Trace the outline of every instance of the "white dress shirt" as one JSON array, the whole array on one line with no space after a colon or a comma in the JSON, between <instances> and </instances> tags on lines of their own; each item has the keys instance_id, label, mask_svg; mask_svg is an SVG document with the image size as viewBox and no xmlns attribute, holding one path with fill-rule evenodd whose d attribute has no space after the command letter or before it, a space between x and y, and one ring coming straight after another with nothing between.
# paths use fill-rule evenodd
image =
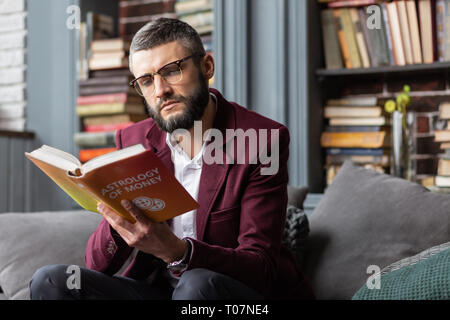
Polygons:
<instances>
[{"instance_id":1,"label":"white dress shirt","mask_svg":"<svg viewBox=\"0 0 450 320\"><path fill-rule=\"evenodd\" d=\"M193 198L197 201L201 174L202 172L203 156L207 143L210 139L210 136L206 136L201 151L191 159L181 148L176 142L170 139L170 134L166 134L166 142L171 151L171 158L174 165L174 174L176 178ZM172 230L177 237L181 239L187 237L196 239L196 209L173 218L172 223ZM212 98L216 101L216 97L211 93Z\"/></svg>"}]
</instances>

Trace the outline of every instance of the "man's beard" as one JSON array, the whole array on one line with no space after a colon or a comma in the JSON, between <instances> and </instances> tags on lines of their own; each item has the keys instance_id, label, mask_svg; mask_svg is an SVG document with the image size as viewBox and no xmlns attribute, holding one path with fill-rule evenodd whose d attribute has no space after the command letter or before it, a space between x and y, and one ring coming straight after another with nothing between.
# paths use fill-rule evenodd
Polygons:
<instances>
[{"instance_id":1,"label":"man's beard","mask_svg":"<svg viewBox=\"0 0 450 320\"><path fill-rule=\"evenodd\" d=\"M161 130L171 133L178 129L184 129L189 130L194 126L194 122L201 119L208 104L209 100L209 93L206 81L201 72L199 76L200 78L199 85L192 94L186 97L179 95L169 95L160 100L155 108L153 108L144 100L145 105L151 118L153 118L156 123ZM170 116L166 121L161 114L161 107L166 101L174 100L184 104L185 108L182 114L175 116Z\"/></svg>"}]
</instances>

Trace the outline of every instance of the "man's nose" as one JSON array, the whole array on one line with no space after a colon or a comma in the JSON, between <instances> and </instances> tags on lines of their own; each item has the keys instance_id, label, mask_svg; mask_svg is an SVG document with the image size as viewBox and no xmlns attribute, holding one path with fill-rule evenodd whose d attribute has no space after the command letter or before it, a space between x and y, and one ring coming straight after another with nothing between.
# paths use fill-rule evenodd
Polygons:
<instances>
[{"instance_id":1,"label":"man's nose","mask_svg":"<svg viewBox=\"0 0 450 320\"><path fill-rule=\"evenodd\" d=\"M158 74L159 75L155 75L154 79L154 83L155 89L154 87L155 92L154 94L156 98L162 98L166 96L171 90L171 86L165 80L165 79Z\"/></svg>"}]
</instances>

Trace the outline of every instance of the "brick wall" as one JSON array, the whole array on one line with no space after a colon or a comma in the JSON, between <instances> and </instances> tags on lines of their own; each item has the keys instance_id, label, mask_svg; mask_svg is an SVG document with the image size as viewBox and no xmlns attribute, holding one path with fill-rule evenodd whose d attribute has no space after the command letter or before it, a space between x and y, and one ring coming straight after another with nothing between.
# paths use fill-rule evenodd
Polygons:
<instances>
[{"instance_id":1,"label":"brick wall","mask_svg":"<svg viewBox=\"0 0 450 320\"><path fill-rule=\"evenodd\" d=\"M26 7L26 0L0 0L0 130L25 131L25 119L26 97L25 93L26 81L26 39L27 35L26 20L27 16Z\"/></svg>"}]
</instances>

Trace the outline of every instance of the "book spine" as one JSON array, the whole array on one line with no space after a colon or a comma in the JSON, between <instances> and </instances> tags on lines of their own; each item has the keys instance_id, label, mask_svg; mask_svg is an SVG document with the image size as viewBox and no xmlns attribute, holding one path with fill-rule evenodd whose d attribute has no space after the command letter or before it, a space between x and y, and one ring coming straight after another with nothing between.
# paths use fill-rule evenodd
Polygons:
<instances>
[{"instance_id":1,"label":"book spine","mask_svg":"<svg viewBox=\"0 0 450 320\"><path fill-rule=\"evenodd\" d=\"M380 126L326 126L324 131L329 132L378 132L384 130L384 127Z\"/></svg>"},{"instance_id":2,"label":"book spine","mask_svg":"<svg viewBox=\"0 0 450 320\"><path fill-rule=\"evenodd\" d=\"M342 56L339 45L339 40L334 16L333 11L328 9L329 10L321 10L321 17L323 36L323 42L325 57L326 69L338 69L343 68Z\"/></svg>"},{"instance_id":3,"label":"book spine","mask_svg":"<svg viewBox=\"0 0 450 320\"><path fill-rule=\"evenodd\" d=\"M411 40L413 53L413 57L414 63L419 64L423 63L422 56L422 51L420 35L416 4L414 0L407 0L406 2L407 12L410 29Z\"/></svg>"},{"instance_id":4,"label":"book spine","mask_svg":"<svg viewBox=\"0 0 450 320\"><path fill-rule=\"evenodd\" d=\"M364 39L370 61L370 65L373 67L377 67L378 66L378 62L376 57L374 51L370 34L366 21L367 21L367 17L365 12L364 9L359 9L358 12L359 17L361 24Z\"/></svg>"},{"instance_id":5,"label":"book spine","mask_svg":"<svg viewBox=\"0 0 450 320\"><path fill-rule=\"evenodd\" d=\"M357 43L356 36L351 17L349 9L339 9L343 24L344 34L347 40L351 62L353 68L362 68L362 63L360 54Z\"/></svg>"},{"instance_id":6,"label":"book spine","mask_svg":"<svg viewBox=\"0 0 450 320\"><path fill-rule=\"evenodd\" d=\"M323 132L321 138L321 146L327 148L327 147L346 148L380 148L386 145L386 132L369 132L357 133L327 132Z\"/></svg>"},{"instance_id":7,"label":"book spine","mask_svg":"<svg viewBox=\"0 0 450 320\"><path fill-rule=\"evenodd\" d=\"M82 96L86 96L99 95L115 93L127 93L131 91L132 89L127 85L116 85L112 86L103 86L87 87L83 87L79 88L79 95Z\"/></svg>"},{"instance_id":8,"label":"book spine","mask_svg":"<svg viewBox=\"0 0 450 320\"><path fill-rule=\"evenodd\" d=\"M329 8L337 8L354 7L367 6L375 4L380 1L374 0L343 0L341 1L337 1L329 2L328 5Z\"/></svg>"},{"instance_id":9,"label":"book spine","mask_svg":"<svg viewBox=\"0 0 450 320\"><path fill-rule=\"evenodd\" d=\"M329 155L357 155L376 156L380 156L384 154L384 150L379 148L377 149L356 148L327 148L326 150L326 154Z\"/></svg>"},{"instance_id":10,"label":"book spine","mask_svg":"<svg viewBox=\"0 0 450 320\"><path fill-rule=\"evenodd\" d=\"M397 7L395 2L391 2L386 4L388 12L388 18L392 36L393 50L396 65L402 66L406 65L405 55L404 50L400 27L398 14Z\"/></svg>"},{"instance_id":11,"label":"book spine","mask_svg":"<svg viewBox=\"0 0 450 320\"><path fill-rule=\"evenodd\" d=\"M77 105L87 105L97 104L118 103L125 103L127 100L127 94L125 93L119 93L117 94L96 95L88 96L79 96L77 99Z\"/></svg>"},{"instance_id":12,"label":"book spine","mask_svg":"<svg viewBox=\"0 0 450 320\"><path fill-rule=\"evenodd\" d=\"M85 128L85 132L106 132L119 131L117 130L123 129L130 126L134 124L134 122L128 122L126 123L111 124L93 125L86 125Z\"/></svg>"},{"instance_id":13,"label":"book spine","mask_svg":"<svg viewBox=\"0 0 450 320\"><path fill-rule=\"evenodd\" d=\"M445 33L444 34L444 60L446 61L450 61L450 0L445 0L444 5L444 11L445 15L444 26Z\"/></svg>"},{"instance_id":14,"label":"book spine","mask_svg":"<svg viewBox=\"0 0 450 320\"><path fill-rule=\"evenodd\" d=\"M442 62L445 61L445 0L437 0L436 3L436 19L437 41L438 53L437 57L438 61Z\"/></svg>"},{"instance_id":15,"label":"book spine","mask_svg":"<svg viewBox=\"0 0 450 320\"><path fill-rule=\"evenodd\" d=\"M405 56L406 64L413 64L414 60L413 61L413 56L409 26L406 8L406 4L405 0L396 0L398 16L401 34L401 37Z\"/></svg>"},{"instance_id":16,"label":"book spine","mask_svg":"<svg viewBox=\"0 0 450 320\"><path fill-rule=\"evenodd\" d=\"M364 35L362 29L361 22L359 18L358 10L356 8L352 8L351 10L350 8L350 13L353 24L354 29L355 31L355 35L359 51L361 59L362 65L365 69L370 67L370 61L367 48L366 43L364 39Z\"/></svg>"},{"instance_id":17,"label":"book spine","mask_svg":"<svg viewBox=\"0 0 450 320\"><path fill-rule=\"evenodd\" d=\"M381 6L383 15L384 25L384 30L385 30L384 34L386 38L387 45L389 57L390 65L394 66L395 64L394 51L393 47L393 43L391 29L389 23L389 22L386 3L382 3Z\"/></svg>"},{"instance_id":18,"label":"book spine","mask_svg":"<svg viewBox=\"0 0 450 320\"><path fill-rule=\"evenodd\" d=\"M74 142L80 147L84 147L107 146L115 146L115 131L109 132L78 132L74 134Z\"/></svg>"},{"instance_id":19,"label":"book spine","mask_svg":"<svg viewBox=\"0 0 450 320\"><path fill-rule=\"evenodd\" d=\"M338 34L338 37L342 54L343 60L344 58L344 63L346 68L353 68L352 63L350 57L349 50L348 46L343 27L342 19L340 15L339 10L333 10L333 14L335 18L336 25Z\"/></svg>"}]
</instances>

